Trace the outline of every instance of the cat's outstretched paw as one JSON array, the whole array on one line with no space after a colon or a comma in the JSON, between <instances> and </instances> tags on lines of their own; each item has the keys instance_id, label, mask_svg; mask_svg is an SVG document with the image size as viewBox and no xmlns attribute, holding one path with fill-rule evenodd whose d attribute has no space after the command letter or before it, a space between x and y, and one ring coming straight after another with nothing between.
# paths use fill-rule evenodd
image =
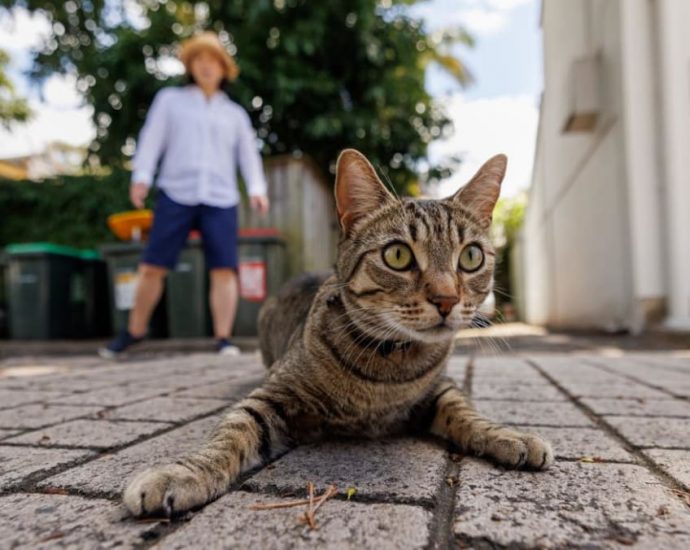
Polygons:
<instances>
[{"instance_id":1,"label":"cat's outstretched paw","mask_svg":"<svg viewBox=\"0 0 690 550\"><path fill-rule=\"evenodd\" d=\"M132 515L137 516L156 515L163 514L168 517L176 513L184 511L203 504L210 500L209 492L202 481L189 469L177 464L163 466L146 470L136 475L123 492L123 502Z\"/></svg>"},{"instance_id":2,"label":"cat's outstretched paw","mask_svg":"<svg viewBox=\"0 0 690 550\"><path fill-rule=\"evenodd\" d=\"M550 444L537 435L505 429L497 431L486 439L482 454L491 458L503 466L511 468L524 468L537 470L548 469L554 463L554 455Z\"/></svg>"}]
</instances>

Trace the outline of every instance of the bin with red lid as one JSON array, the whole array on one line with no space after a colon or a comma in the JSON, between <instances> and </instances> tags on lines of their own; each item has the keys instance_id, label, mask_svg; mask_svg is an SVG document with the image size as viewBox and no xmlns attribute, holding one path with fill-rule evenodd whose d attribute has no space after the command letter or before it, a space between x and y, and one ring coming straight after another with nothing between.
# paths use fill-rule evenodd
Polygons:
<instances>
[{"instance_id":1,"label":"bin with red lid","mask_svg":"<svg viewBox=\"0 0 690 550\"><path fill-rule=\"evenodd\" d=\"M233 334L237 336L256 336L258 313L265 300L270 296L275 295L285 281L287 273L287 256L285 240L276 228L253 228L240 230L239 237L239 277L240 299Z\"/></svg>"}]
</instances>

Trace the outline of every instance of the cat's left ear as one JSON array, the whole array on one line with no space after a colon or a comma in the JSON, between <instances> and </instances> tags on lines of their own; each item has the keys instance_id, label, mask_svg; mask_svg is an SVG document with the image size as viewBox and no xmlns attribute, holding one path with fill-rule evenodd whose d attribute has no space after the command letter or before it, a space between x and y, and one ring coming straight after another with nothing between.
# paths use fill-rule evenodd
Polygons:
<instances>
[{"instance_id":1,"label":"cat's left ear","mask_svg":"<svg viewBox=\"0 0 690 550\"><path fill-rule=\"evenodd\" d=\"M385 205L396 201L395 197L388 191L377 175L373 167L363 154L353 149L346 149L339 156L337 162L335 191L336 205L339 218L343 231L347 234L355 223L360 219Z\"/></svg>"},{"instance_id":2,"label":"cat's left ear","mask_svg":"<svg viewBox=\"0 0 690 550\"><path fill-rule=\"evenodd\" d=\"M501 184L505 176L507 165L507 157L503 154L499 154L486 161L469 182L447 200L463 206L478 216L486 228L491 224L493 210L499 197Z\"/></svg>"}]
</instances>

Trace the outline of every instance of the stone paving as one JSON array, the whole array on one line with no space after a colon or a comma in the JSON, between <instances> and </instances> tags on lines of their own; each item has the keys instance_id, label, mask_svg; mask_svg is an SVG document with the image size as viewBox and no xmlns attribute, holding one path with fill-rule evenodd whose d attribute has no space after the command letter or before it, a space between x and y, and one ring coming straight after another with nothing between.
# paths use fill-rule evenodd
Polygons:
<instances>
[{"instance_id":1,"label":"stone paving","mask_svg":"<svg viewBox=\"0 0 690 550\"><path fill-rule=\"evenodd\" d=\"M454 356L448 370L472 395L479 409L499 421L539 433L552 441L558 461L551 469L542 473L505 471L479 459L464 457L443 443L432 439L400 438L374 442L346 441L301 447L237 481L233 490L202 509L171 520L136 520L128 517L118 500L124 483L135 471L191 450L205 438L227 406L262 381L263 369L256 354L231 359L198 354L108 364L92 357L13 359L0 362L0 548L278 548L690 548L690 352L622 352L614 356L591 353L480 357ZM298 508L253 512L250 505L303 496L310 480L321 490L335 482L341 492L317 512L317 531L298 523ZM356 488L356 493L347 499L347 488Z\"/></svg>"}]
</instances>

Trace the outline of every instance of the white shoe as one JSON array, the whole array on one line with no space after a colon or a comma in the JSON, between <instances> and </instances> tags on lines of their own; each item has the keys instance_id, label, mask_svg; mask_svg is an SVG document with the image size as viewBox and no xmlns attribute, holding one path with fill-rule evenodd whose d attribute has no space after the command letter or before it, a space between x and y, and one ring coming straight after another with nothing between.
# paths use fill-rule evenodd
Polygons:
<instances>
[{"instance_id":1,"label":"white shoe","mask_svg":"<svg viewBox=\"0 0 690 550\"><path fill-rule=\"evenodd\" d=\"M224 356L238 356L242 353L239 348L228 341L223 339L217 342L217 351L219 355Z\"/></svg>"}]
</instances>

